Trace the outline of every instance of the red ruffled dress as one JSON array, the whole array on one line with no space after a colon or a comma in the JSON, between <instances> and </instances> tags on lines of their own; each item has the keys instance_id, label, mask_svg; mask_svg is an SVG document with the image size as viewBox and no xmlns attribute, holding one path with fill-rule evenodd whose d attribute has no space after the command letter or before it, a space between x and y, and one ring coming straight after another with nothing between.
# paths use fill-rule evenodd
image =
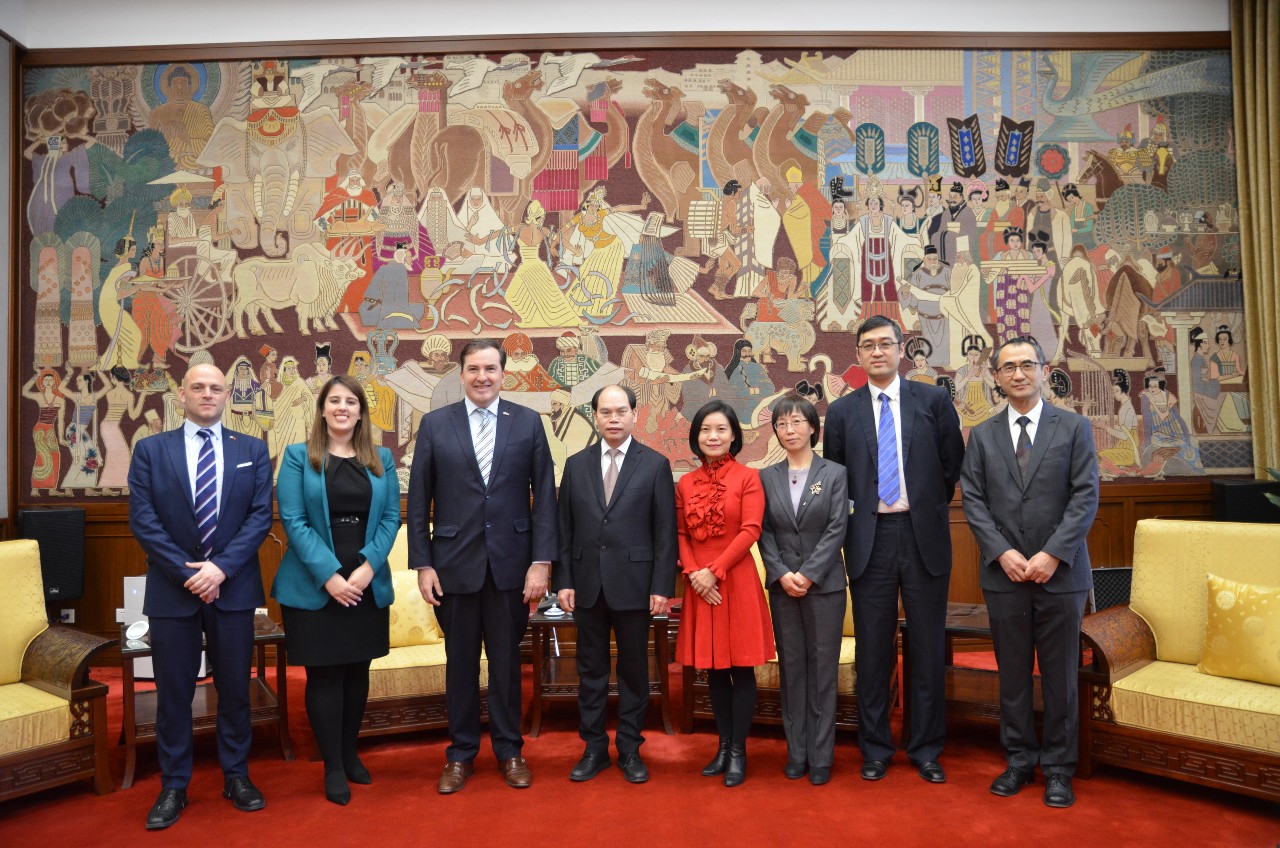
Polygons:
<instances>
[{"instance_id":1,"label":"red ruffled dress","mask_svg":"<svg viewBox=\"0 0 1280 848\"><path fill-rule=\"evenodd\" d=\"M706 669L761 665L776 656L769 611L750 548L760 537L765 503L763 489L757 472L737 462L730 456L682 476L676 488L680 562L687 579L675 657L683 665ZM688 583L688 574L709 567L717 579L722 602L714 607L701 599Z\"/></svg>"}]
</instances>

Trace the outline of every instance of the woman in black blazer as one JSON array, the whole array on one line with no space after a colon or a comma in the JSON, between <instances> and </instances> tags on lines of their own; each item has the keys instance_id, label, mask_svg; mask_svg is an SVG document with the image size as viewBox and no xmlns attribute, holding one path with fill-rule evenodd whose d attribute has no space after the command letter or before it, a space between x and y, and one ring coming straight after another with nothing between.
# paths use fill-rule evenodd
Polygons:
<instances>
[{"instance_id":1,"label":"woman in black blazer","mask_svg":"<svg viewBox=\"0 0 1280 848\"><path fill-rule=\"evenodd\" d=\"M848 511L846 471L843 466L819 457L813 450L819 439L820 421L813 403L792 392L774 404L772 424L775 433L788 458L763 470L760 475L767 502L759 548L766 572L780 673L783 723L788 745L787 778L798 779L807 772L813 785L828 783L834 753L837 676L847 596L842 554Z\"/></svg>"}]
</instances>

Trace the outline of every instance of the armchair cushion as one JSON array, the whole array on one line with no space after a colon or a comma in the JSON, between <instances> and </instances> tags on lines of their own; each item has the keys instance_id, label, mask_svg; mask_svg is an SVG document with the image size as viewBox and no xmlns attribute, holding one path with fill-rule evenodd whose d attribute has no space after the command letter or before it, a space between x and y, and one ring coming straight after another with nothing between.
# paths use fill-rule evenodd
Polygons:
<instances>
[{"instance_id":1,"label":"armchair cushion","mask_svg":"<svg viewBox=\"0 0 1280 848\"><path fill-rule=\"evenodd\" d=\"M395 599L389 611L390 625L390 646L394 648L435 644L441 642L443 637L432 608L422 597L418 587L416 571L396 570L392 574Z\"/></svg>"},{"instance_id":2,"label":"armchair cushion","mask_svg":"<svg viewBox=\"0 0 1280 848\"><path fill-rule=\"evenodd\" d=\"M0 685L19 683L22 679L23 658L31 642L48 627L38 544L33 540L15 540L0 543L0 568L3 572L6 589L0 596Z\"/></svg>"},{"instance_id":3,"label":"armchair cushion","mask_svg":"<svg viewBox=\"0 0 1280 848\"><path fill-rule=\"evenodd\" d=\"M65 699L23 683L0 684L0 756L65 741L70 738L70 719L69 702Z\"/></svg>"},{"instance_id":4,"label":"armchair cushion","mask_svg":"<svg viewBox=\"0 0 1280 848\"><path fill-rule=\"evenodd\" d=\"M438 694L445 693L445 677L446 661L445 646L442 641L432 644L394 648L385 656L372 660L369 699ZM487 687L487 661L482 651L480 663L480 685L482 689Z\"/></svg>"},{"instance_id":5,"label":"armchair cushion","mask_svg":"<svg viewBox=\"0 0 1280 848\"><path fill-rule=\"evenodd\" d=\"M1280 588L1255 585L1208 574L1207 619L1202 657L1197 670L1206 674L1280 686Z\"/></svg>"},{"instance_id":6,"label":"armchair cushion","mask_svg":"<svg viewBox=\"0 0 1280 848\"><path fill-rule=\"evenodd\" d=\"M1255 750L1280 754L1280 687L1201 674L1192 665L1156 661L1112 683L1111 704L1117 724Z\"/></svg>"}]
</instances>

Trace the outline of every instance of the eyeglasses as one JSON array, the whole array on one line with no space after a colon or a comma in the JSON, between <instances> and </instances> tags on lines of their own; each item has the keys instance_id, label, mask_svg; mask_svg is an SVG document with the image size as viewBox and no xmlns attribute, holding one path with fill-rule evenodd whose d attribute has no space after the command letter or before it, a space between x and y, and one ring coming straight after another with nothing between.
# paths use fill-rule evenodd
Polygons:
<instances>
[{"instance_id":1,"label":"eyeglasses","mask_svg":"<svg viewBox=\"0 0 1280 848\"><path fill-rule=\"evenodd\" d=\"M1016 371L1020 370L1027 375L1033 375L1044 363L1033 360L1027 360L1019 363L1008 362L994 370L1004 376L1012 376Z\"/></svg>"},{"instance_id":2,"label":"eyeglasses","mask_svg":"<svg viewBox=\"0 0 1280 848\"><path fill-rule=\"evenodd\" d=\"M781 431L797 431L803 427L810 426L808 420L802 417L797 417L775 421L775 429Z\"/></svg>"},{"instance_id":3,"label":"eyeglasses","mask_svg":"<svg viewBox=\"0 0 1280 848\"><path fill-rule=\"evenodd\" d=\"M863 353L869 354L877 350L881 352L888 352L899 346L902 343L892 340L884 340L877 342L863 342L856 347Z\"/></svg>"},{"instance_id":4,"label":"eyeglasses","mask_svg":"<svg viewBox=\"0 0 1280 848\"><path fill-rule=\"evenodd\" d=\"M600 409L595 412L596 416L603 420L612 420L616 419L621 420L628 416L633 411L629 408L620 408L618 409Z\"/></svg>"}]
</instances>

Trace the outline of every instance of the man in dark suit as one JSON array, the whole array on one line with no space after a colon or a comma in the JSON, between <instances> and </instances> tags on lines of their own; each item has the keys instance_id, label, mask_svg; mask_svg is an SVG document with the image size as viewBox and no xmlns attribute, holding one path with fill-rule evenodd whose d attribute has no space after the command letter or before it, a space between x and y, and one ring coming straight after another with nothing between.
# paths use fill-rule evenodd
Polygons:
<instances>
[{"instance_id":1,"label":"man in dark suit","mask_svg":"<svg viewBox=\"0 0 1280 848\"><path fill-rule=\"evenodd\" d=\"M579 677L580 736L586 744L585 753L569 775L571 780L585 782L610 765L605 719L610 671L610 630L616 635L619 700L616 744L624 777L633 784L648 781L648 771L639 754L644 716L649 702L648 635L651 615L663 615L675 587L677 536L673 477L668 459L631 438L636 421L636 396L631 389L617 385L602 387L591 400L595 423L604 440L577 453L568 459L559 489L559 556L553 576L561 608L573 613L577 631L577 665Z\"/></svg>"},{"instance_id":2,"label":"man in dark suit","mask_svg":"<svg viewBox=\"0 0 1280 848\"><path fill-rule=\"evenodd\" d=\"M147 818L147 829L162 829L176 823L187 802L193 751L192 703L204 637L218 697L217 749L224 776L224 796L242 811L263 809L266 801L248 778L247 761L252 738L249 692L255 609L265 603L257 553L272 524L271 463L263 440L223 430L221 416L228 397L225 375L213 365L203 364L189 368L178 393L187 417L181 428L143 439L135 448L129 473L131 530L145 551L148 565L144 610L148 617L157 695L157 747L163 787Z\"/></svg>"},{"instance_id":3,"label":"man in dark suit","mask_svg":"<svg viewBox=\"0 0 1280 848\"><path fill-rule=\"evenodd\" d=\"M1081 620L1092 577L1086 536L1096 515L1099 493L1097 462L1091 425L1086 418L1044 402L1040 391L1050 371L1041 348L1032 338L1020 337L1006 341L995 352L996 381L1008 397L1009 407L971 430L962 476L964 511L981 551L980 583L986 599L1000 680L1001 738L1009 766L990 786L991 793L1010 797L1031 781L1038 761L1046 778L1045 805L1066 808L1075 802L1071 783L1078 757L1078 676ZM1038 660L1043 698L1043 745L1037 745L1034 723L1032 664Z\"/></svg>"},{"instance_id":4,"label":"man in dark suit","mask_svg":"<svg viewBox=\"0 0 1280 848\"><path fill-rule=\"evenodd\" d=\"M934 783L946 782L939 760L945 737L945 621L951 562L951 549L948 506L959 477L964 447L959 418L945 389L899 378L898 369L903 353L903 336L896 322L874 315L857 328L858 361L868 375L868 384L830 404L826 417L824 457L846 466L851 511L845 542L845 562L851 587L856 637L855 652L863 779L883 779L895 750L889 721L891 681L896 673L899 591L910 630L910 695L907 755L924 780Z\"/></svg>"},{"instance_id":5,"label":"man in dark suit","mask_svg":"<svg viewBox=\"0 0 1280 848\"><path fill-rule=\"evenodd\" d=\"M528 603L546 594L550 563L557 553L554 472L546 435L537 412L498 398L507 357L495 341L480 338L463 346L460 359L464 399L434 411L423 417L417 438L408 495L409 566L418 570L420 590L428 603L438 606L438 618L446 637L446 702L451 742L438 788L443 795L461 790L472 773L480 741L479 662L483 642L489 669L489 728L493 749L509 786L527 788L532 776L522 755L520 642L528 622Z\"/></svg>"}]
</instances>

